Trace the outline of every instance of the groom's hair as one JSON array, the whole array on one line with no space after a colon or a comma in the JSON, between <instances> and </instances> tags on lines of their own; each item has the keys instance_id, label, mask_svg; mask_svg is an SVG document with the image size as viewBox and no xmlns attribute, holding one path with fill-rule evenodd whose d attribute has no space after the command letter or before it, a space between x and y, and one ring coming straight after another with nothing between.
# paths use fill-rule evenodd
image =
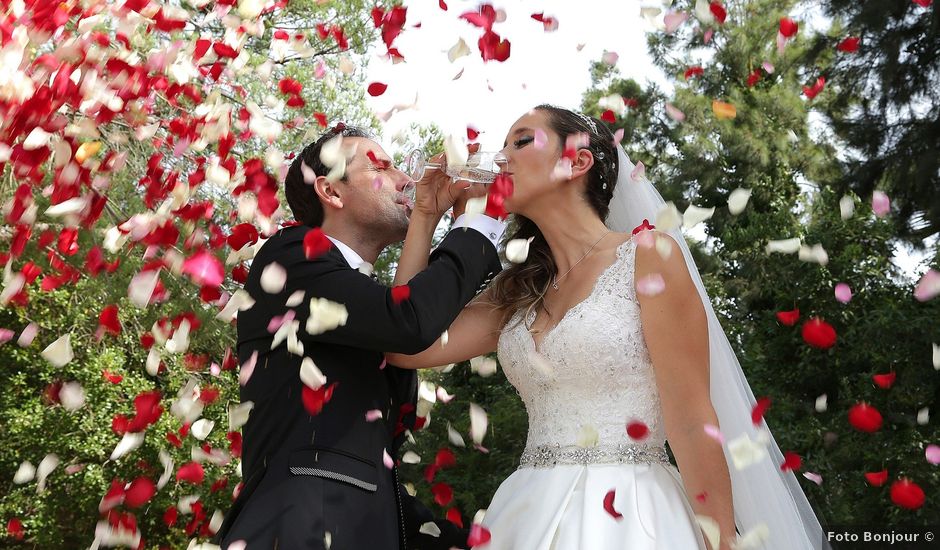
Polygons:
<instances>
[{"instance_id":1,"label":"groom's hair","mask_svg":"<svg viewBox=\"0 0 940 550\"><path fill-rule=\"evenodd\" d=\"M336 136L365 138L372 139L372 135L365 129L340 123L324 133L315 141L304 148L300 154L296 156L289 169L285 181L285 196L295 220L312 227L320 227L324 220L324 211L323 206L313 187L312 183L305 182L301 163L307 166L315 176L326 176L331 169L320 160L320 153L323 145ZM347 181L344 173L340 181Z\"/></svg>"}]
</instances>

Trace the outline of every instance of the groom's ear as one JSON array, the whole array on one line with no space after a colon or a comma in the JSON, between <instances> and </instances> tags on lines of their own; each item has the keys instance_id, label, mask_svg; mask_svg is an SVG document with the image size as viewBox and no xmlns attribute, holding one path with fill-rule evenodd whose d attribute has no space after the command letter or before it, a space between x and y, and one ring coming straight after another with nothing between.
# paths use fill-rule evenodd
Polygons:
<instances>
[{"instance_id":1,"label":"groom's ear","mask_svg":"<svg viewBox=\"0 0 940 550\"><path fill-rule=\"evenodd\" d=\"M571 180L577 178L588 173L594 164L594 158L592 153L587 148L580 148L577 152L572 164Z\"/></svg>"},{"instance_id":2,"label":"groom's ear","mask_svg":"<svg viewBox=\"0 0 940 550\"><path fill-rule=\"evenodd\" d=\"M315 194L317 195L320 201L333 207L339 209L343 208L343 202L341 193L337 182L331 181L324 176L318 176L313 185Z\"/></svg>"}]
</instances>

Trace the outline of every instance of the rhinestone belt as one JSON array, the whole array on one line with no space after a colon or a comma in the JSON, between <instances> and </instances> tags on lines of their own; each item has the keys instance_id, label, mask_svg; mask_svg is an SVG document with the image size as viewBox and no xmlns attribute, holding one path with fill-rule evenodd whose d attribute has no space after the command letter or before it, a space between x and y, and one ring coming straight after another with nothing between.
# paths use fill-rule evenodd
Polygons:
<instances>
[{"instance_id":1,"label":"rhinestone belt","mask_svg":"<svg viewBox=\"0 0 940 550\"><path fill-rule=\"evenodd\" d=\"M557 465L619 464L634 463L669 463L669 458L665 448L635 445L621 444L616 446L611 445L591 447L548 445L539 446L532 449L526 449L521 455L519 467L547 468Z\"/></svg>"}]
</instances>

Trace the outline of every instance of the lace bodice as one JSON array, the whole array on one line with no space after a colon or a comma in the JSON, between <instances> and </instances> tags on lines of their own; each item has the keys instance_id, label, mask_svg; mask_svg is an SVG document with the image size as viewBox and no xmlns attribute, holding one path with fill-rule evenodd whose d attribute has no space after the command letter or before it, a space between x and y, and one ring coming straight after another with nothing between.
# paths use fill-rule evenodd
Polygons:
<instances>
[{"instance_id":1,"label":"lace bodice","mask_svg":"<svg viewBox=\"0 0 940 550\"><path fill-rule=\"evenodd\" d=\"M617 248L616 259L598 278L590 295L567 312L554 328L543 334L539 350L527 328L535 320L536 312L530 313L524 324L518 322L524 311L517 311L503 329L498 342L498 357L507 377L520 394L527 410L529 423L526 450L546 445L572 446L590 441L596 429L598 446L615 446L623 444L662 446L665 440L661 409L652 366L642 333L639 308L634 285L635 239L631 238ZM637 442L627 435L626 425L633 420L643 422L649 429L648 437Z\"/></svg>"}]
</instances>

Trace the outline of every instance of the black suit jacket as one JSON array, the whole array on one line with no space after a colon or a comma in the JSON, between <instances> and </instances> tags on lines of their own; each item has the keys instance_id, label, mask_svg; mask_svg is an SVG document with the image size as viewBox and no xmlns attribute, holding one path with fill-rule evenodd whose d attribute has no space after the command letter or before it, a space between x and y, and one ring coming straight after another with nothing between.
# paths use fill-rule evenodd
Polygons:
<instances>
[{"instance_id":1,"label":"black suit jacket","mask_svg":"<svg viewBox=\"0 0 940 550\"><path fill-rule=\"evenodd\" d=\"M243 486L215 539L224 547L237 540L245 540L250 548L322 549L328 536L334 550L358 549L383 550L466 547L466 533L445 520L436 521L442 532L439 538L417 533L419 527L433 518L430 512L406 493L397 480L397 470L384 466L383 453L395 457L405 429L411 427L417 390L416 372L390 366L380 369L384 352L418 353L435 342L470 300L501 268L495 246L477 230L453 230L432 253L428 267L410 281L410 298L396 305L389 288L350 267L336 246L316 259L305 258L302 240L311 227L299 225L281 229L262 246L252 263L245 289L257 303L237 317L238 355L242 366L257 352L253 374L241 390L241 400L255 403L243 431ZM301 400L303 384L298 373L303 357L288 353L284 342L271 351L273 334L267 331L270 320L294 310L305 357L311 358L334 388L331 401L316 416L308 413ZM349 315L345 325L318 335L309 335L304 328L310 313L309 300L316 297L344 304ZM287 270L286 287L277 294L268 294L260 286L261 271L275 261ZM289 308L284 304L297 290L304 293L301 305ZM384 416L375 422L366 421L366 412L378 408Z\"/></svg>"}]
</instances>

